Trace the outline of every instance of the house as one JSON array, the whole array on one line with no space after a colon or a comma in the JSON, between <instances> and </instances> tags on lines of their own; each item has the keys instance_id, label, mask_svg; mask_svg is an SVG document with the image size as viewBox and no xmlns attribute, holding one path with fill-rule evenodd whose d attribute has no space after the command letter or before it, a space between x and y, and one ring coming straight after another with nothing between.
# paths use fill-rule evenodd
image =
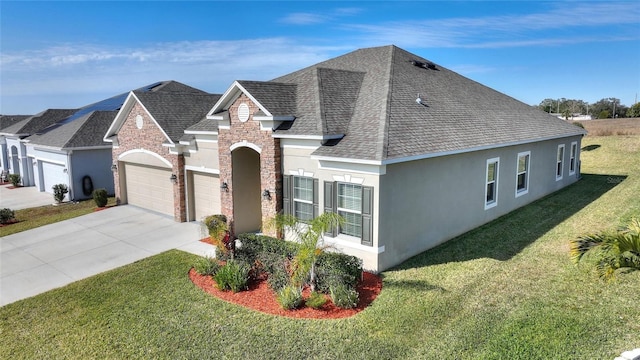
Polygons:
<instances>
[{"instance_id":1,"label":"house","mask_svg":"<svg viewBox=\"0 0 640 360\"><path fill-rule=\"evenodd\" d=\"M0 115L0 174L8 174L11 167L9 155L10 154L7 147L6 139L2 131L6 128L24 120L30 117L30 115Z\"/></svg>"},{"instance_id":2,"label":"house","mask_svg":"<svg viewBox=\"0 0 640 360\"><path fill-rule=\"evenodd\" d=\"M325 235L325 242L346 253L360 257L366 269L379 272L452 238L579 180L580 144L584 130L462 76L428 60L391 45L357 50L269 81L235 81L214 104L201 121L191 116L187 98L169 96L168 102L185 110L172 109L184 129L181 135L176 127L170 135L167 122L159 121L147 101L133 92L104 139L114 141L114 162L127 172L116 175L116 195L124 202L142 202L131 194L131 187L150 189L156 203L165 191L172 195L160 211L173 214L177 221L195 220L219 210L229 218L234 233L259 231L264 221L283 211L304 220L326 211L338 212L347 223ZM214 180L200 187L195 174L211 174ZM208 208L198 211L201 201L208 201Z\"/></svg>"},{"instance_id":3,"label":"house","mask_svg":"<svg viewBox=\"0 0 640 360\"><path fill-rule=\"evenodd\" d=\"M113 143L112 158L116 198L118 203L128 203L172 216L178 221L199 219L203 216L220 212L219 200L219 188L217 156L208 158L202 156L209 149L217 150L216 138L204 134L197 142L193 134L200 134L200 128L212 122L205 119L207 113L220 97L174 81L161 82L151 91L133 91L129 93L126 100L107 131L104 140Z\"/></svg>"},{"instance_id":4,"label":"house","mask_svg":"<svg viewBox=\"0 0 640 360\"><path fill-rule=\"evenodd\" d=\"M7 170L12 174L19 174L21 178L21 182L23 186L35 186L34 169L34 165L35 159L27 153L26 143L24 139L31 135L67 118L77 112L77 109L49 109L35 115L27 117L8 126L0 129L0 143L2 143L1 154L3 170Z\"/></svg>"},{"instance_id":5,"label":"house","mask_svg":"<svg viewBox=\"0 0 640 360\"><path fill-rule=\"evenodd\" d=\"M127 92L76 109L60 110L47 110L37 115L23 119L0 130L0 142L4 137L3 157L6 156L9 172L21 175L23 186L36 186L39 191L53 193L52 186L56 184L66 184L69 190L66 198L73 201L91 198L93 189L104 188L110 194L114 193L111 156L112 144L104 141L103 137L129 93ZM158 82L136 89L141 92L149 92L160 87L164 83Z\"/></svg>"}]
</instances>

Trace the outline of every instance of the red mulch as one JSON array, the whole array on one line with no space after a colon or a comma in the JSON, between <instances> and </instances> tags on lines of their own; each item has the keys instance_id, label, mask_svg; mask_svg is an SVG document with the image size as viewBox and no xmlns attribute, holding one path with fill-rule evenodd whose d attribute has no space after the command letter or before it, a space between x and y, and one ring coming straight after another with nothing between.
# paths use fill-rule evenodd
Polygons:
<instances>
[{"instance_id":1,"label":"red mulch","mask_svg":"<svg viewBox=\"0 0 640 360\"><path fill-rule=\"evenodd\" d=\"M266 280L260 280L250 285L249 289L236 293L218 290L212 277L198 274L193 268L189 273L189 277L194 284L202 289L206 292L220 299L265 313L280 316L295 318L320 319L333 319L350 317L363 310L374 301L382 289L382 281L380 277L374 274L364 272L362 281L358 284L357 289L359 293L359 302L357 307L352 309L342 309L335 306L327 295L328 301L319 309L304 307L294 310L285 310L280 307L276 300L276 294L268 285ZM307 298L309 291L307 288L303 293L303 297Z\"/></svg>"},{"instance_id":2,"label":"red mulch","mask_svg":"<svg viewBox=\"0 0 640 360\"><path fill-rule=\"evenodd\" d=\"M98 207L94 209L94 213L95 212L107 209L113 207L117 206L115 205L108 205L104 207Z\"/></svg>"},{"instance_id":3,"label":"red mulch","mask_svg":"<svg viewBox=\"0 0 640 360\"><path fill-rule=\"evenodd\" d=\"M19 220L15 219L11 219L13 220L9 220L7 223L1 224L3 223L0 223L0 227L8 226L19 222Z\"/></svg>"}]
</instances>

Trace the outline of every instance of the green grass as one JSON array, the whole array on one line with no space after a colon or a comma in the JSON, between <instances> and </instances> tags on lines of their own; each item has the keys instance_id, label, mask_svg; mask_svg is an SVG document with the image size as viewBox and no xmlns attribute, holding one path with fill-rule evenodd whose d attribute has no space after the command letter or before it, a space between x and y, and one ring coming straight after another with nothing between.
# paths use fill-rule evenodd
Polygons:
<instances>
[{"instance_id":1,"label":"green grass","mask_svg":"<svg viewBox=\"0 0 640 360\"><path fill-rule=\"evenodd\" d=\"M130 359L134 358L299 359L612 359L624 351L640 347L640 307L638 303L640 272L622 275L612 282L602 282L590 268L573 266L568 255L569 240L581 234L622 225L630 217L640 215L640 136L585 138L583 145L596 149L582 153L583 179L571 186L420 255L385 273L383 291L370 307L352 318L337 320L297 320L266 315L221 301L200 291L187 279L187 271L199 257L178 251L172 251L0 308L0 358L97 358Z\"/></svg>"},{"instance_id":2,"label":"green grass","mask_svg":"<svg viewBox=\"0 0 640 360\"><path fill-rule=\"evenodd\" d=\"M27 209L15 210L15 217L18 222L7 226L0 227L0 237L1 237L28 230L49 224L88 214L96 210L96 205L93 199L89 199L74 203L64 203L60 205L49 205ZM115 204L115 198L110 196L107 206L111 206Z\"/></svg>"}]
</instances>

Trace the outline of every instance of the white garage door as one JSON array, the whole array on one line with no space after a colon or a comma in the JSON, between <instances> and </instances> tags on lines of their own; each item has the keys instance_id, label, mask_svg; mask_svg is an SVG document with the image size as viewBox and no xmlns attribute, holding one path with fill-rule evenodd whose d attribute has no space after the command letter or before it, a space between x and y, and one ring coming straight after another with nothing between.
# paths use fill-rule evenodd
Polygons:
<instances>
[{"instance_id":1,"label":"white garage door","mask_svg":"<svg viewBox=\"0 0 640 360\"><path fill-rule=\"evenodd\" d=\"M44 187L44 191L49 193L53 193L52 187L57 184L64 184L68 186L68 174L64 172L65 166L58 164L46 162L42 161L42 172Z\"/></svg>"},{"instance_id":2,"label":"white garage door","mask_svg":"<svg viewBox=\"0 0 640 360\"><path fill-rule=\"evenodd\" d=\"M220 184L218 175L197 172L193 172L193 198L194 204L193 208L195 213L194 220L201 221L205 216L221 213L220 196Z\"/></svg>"},{"instance_id":3,"label":"white garage door","mask_svg":"<svg viewBox=\"0 0 640 360\"><path fill-rule=\"evenodd\" d=\"M129 163L125 163L125 168L127 203L169 215L173 215L173 185L170 180L172 170Z\"/></svg>"}]
</instances>

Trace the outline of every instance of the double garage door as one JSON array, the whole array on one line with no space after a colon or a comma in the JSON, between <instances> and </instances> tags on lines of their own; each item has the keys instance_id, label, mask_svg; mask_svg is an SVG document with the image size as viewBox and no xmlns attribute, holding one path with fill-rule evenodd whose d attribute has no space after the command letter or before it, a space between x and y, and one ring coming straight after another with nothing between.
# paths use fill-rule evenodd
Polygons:
<instances>
[{"instance_id":1,"label":"double garage door","mask_svg":"<svg viewBox=\"0 0 640 360\"><path fill-rule=\"evenodd\" d=\"M173 185L170 179L173 172L169 169L130 163L125 163L127 202L133 205L173 216L174 212L174 202ZM189 199L189 220L195 220L199 221L206 216L220 213L220 185L218 175L196 172L188 172L190 182L188 188L190 194Z\"/></svg>"},{"instance_id":2,"label":"double garage door","mask_svg":"<svg viewBox=\"0 0 640 360\"><path fill-rule=\"evenodd\" d=\"M174 210L173 185L170 179L172 173L170 169L166 169L129 163L125 163L127 203L173 216Z\"/></svg>"}]
</instances>

